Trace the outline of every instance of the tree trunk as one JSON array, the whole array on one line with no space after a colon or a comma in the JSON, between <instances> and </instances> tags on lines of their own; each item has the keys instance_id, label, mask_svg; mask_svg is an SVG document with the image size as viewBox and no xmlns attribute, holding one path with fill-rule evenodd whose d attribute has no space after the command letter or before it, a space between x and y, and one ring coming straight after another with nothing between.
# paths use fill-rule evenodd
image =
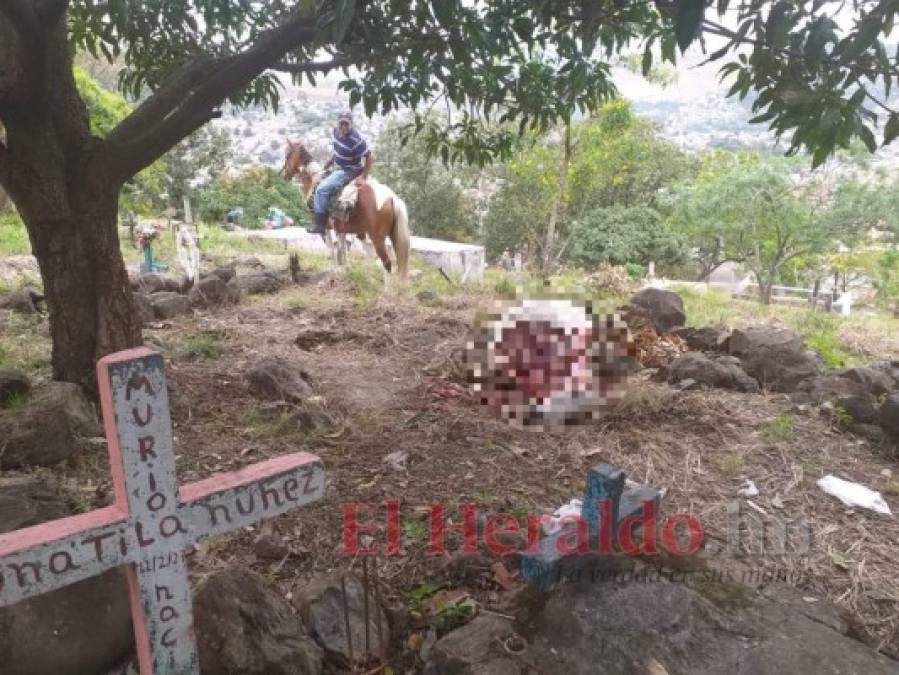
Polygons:
<instances>
[{"instance_id":1,"label":"tree trunk","mask_svg":"<svg viewBox=\"0 0 899 675\"><path fill-rule=\"evenodd\" d=\"M545 238L543 257L543 263L541 267L541 275L545 281L552 273L556 260L556 251L555 244L557 227L563 202L571 156L571 130L570 122L565 124L563 157L558 181Z\"/></svg>"},{"instance_id":2,"label":"tree trunk","mask_svg":"<svg viewBox=\"0 0 899 675\"><path fill-rule=\"evenodd\" d=\"M27 91L31 104L0 109L4 123L9 163L15 170L0 174L0 180L15 204L27 228L33 252L39 263L49 315L53 379L79 383L90 394L97 394L96 360L109 353L141 344L140 327L134 314L130 287L120 250L117 228L117 205L121 182L96 154L101 142L90 134L86 111L75 86L64 18L48 35L43 69L32 90Z\"/></svg>"},{"instance_id":3,"label":"tree trunk","mask_svg":"<svg viewBox=\"0 0 899 675\"><path fill-rule=\"evenodd\" d=\"M40 266L50 321L50 331L53 345L52 358L53 379L79 383L87 392L95 394L97 390L95 371L96 361L106 354L142 344L141 332L135 316L128 275L120 252L117 228L117 194L104 192L63 219L34 217L29 209L23 209L34 253Z\"/></svg>"}]
</instances>

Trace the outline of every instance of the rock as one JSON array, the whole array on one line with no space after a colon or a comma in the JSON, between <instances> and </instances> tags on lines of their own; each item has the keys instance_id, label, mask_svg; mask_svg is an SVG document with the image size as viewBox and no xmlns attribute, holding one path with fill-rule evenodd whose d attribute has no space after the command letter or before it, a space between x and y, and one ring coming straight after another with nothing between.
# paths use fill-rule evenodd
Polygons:
<instances>
[{"instance_id":1,"label":"rock","mask_svg":"<svg viewBox=\"0 0 899 675\"><path fill-rule=\"evenodd\" d=\"M424 290L419 292L416 296L417 300L422 303L431 303L436 301L438 296L435 292L428 290Z\"/></svg>"},{"instance_id":2,"label":"rock","mask_svg":"<svg viewBox=\"0 0 899 675\"><path fill-rule=\"evenodd\" d=\"M865 391L874 396L881 396L890 393L895 387L895 383L891 375L883 370L870 367L858 367L848 369L841 374L844 377L858 383L863 387Z\"/></svg>"},{"instance_id":3,"label":"rock","mask_svg":"<svg viewBox=\"0 0 899 675\"><path fill-rule=\"evenodd\" d=\"M839 398L846 397L859 396L865 393L864 387L858 382L839 375L820 375L803 380L797 387L797 392L807 393L812 401L817 404L827 401L834 401Z\"/></svg>"},{"instance_id":4,"label":"rock","mask_svg":"<svg viewBox=\"0 0 899 675\"><path fill-rule=\"evenodd\" d=\"M143 293L135 292L132 295L137 316L140 322L145 325L153 322L155 317L152 303L149 296Z\"/></svg>"},{"instance_id":5,"label":"rock","mask_svg":"<svg viewBox=\"0 0 899 675\"><path fill-rule=\"evenodd\" d=\"M883 429L875 424L854 424L849 429L849 431L868 440L875 445L881 445L885 443L887 439L887 435Z\"/></svg>"},{"instance_id":6,"label":"rock","mask_svg":"<svg viewBox=\"0 0 899 675\"><path fill-rule=\"evenodd\" d=\"M265 400L299 402L313 395L313 390L308 381L308 375L303 371L276 359L263 359L250 367L245 375L250 391L253 395Z\"/></svg>"},{"instance_id":7,"label":"rock","mask_svg":"<svg viewBox=\"0 0 899 675\"><path fill-rule=\"evenodd\" d=\"M194 622L202 674L207 675L319 675L322 671L322 651L306 633L299 618L292 613L290 606L279 597L266 589L263 580L254 574L237 570L214 573L200 587L194 595Z\"/></svg>"},{"instance_id":8,"label":"rock","mask_svg":"<svg viewBox=\"0 0 899 675\"><path fill-rule=\"evenodd\" d=\"M188 297L172 292L164 291L154 293L149 296L155 317L160 320L170 319L180 315L188 314L191 310L191 306Z\"/></svg>"},{"instance_id":9,"label":"rock","mask_svg":"<svg viewBox=\"0 0 899 675\"><path fill-rule=\"evenodd\" d=\"M229 284L217 275L213 274L200 279L191 289L188 296L191 305L195 307L210 307L225 304L237 304L240 299L240 291L238 286Z\"/></svg>"},{"instance_id":10,"label":"rock","mask_svg":"<svg viewBox=\"0 0 899 675\"><path fill-rule=\"evenodd\" d=\"M283 282L279 276L272 272L260 272L258 273L244 275L236 277L236 282L239 288L242 293L251 294L273 293L278 291L281 287Z\"/></svg>"},{"instance_id":11,"label":"rock","mask_svg":"<svg viewBox=\"0 0 899 675\"><path fill-rule=\"evenodd\" d=\"M872 363L869 368L885 374L892 382L892 389L899 389L899 361L878 361Z\"/></svg>"},{"instance_id":12,"label":"rock","mask_svg":"<svg viewBox=\"0 0 899 675\"><path fill-rule=\"evenodd\" d=\"M869 424L874 422L878 419L877 402L872 395L865 393L857 395L840 397L834 401L835 406L840 409L851 418L851 424Z\"/></svg>"},{"instance_id":13,"label":"rock","mask_svg":"<svg viewBox=\"0 0 899 675\"><path fill-rule=\"evenodd\" d=\"M127 657L134 647L127 582L122 568L7 607L0 609L0 656L4 675L76 675L105 672ZM71 515L66 495L47 485L45 480L28 477L0 477L0 534Z\"/></svg>"},{"instance_id":14,"label":"rock","mask_svg":"<svg viewBox=\"0 0 899 675\"><path fill-rule=\"evenodd\" d=\"M847 626L820 607L810 609L799 593L772 592L768 598L745 587L699 575L694 583L593 583L564 585L520 629L529 642L527 658L535 672L565 673L569 675L594 675L598 672L632 675L663 672L672 675L754 675L764 673L793 673L885 675L896 672L896 662L848 636Z\"/></svg>"},{"instance_id":15,"label":"rock","mask_svg":"<svg viewBox=\"0 0 899 675\"><path fill-rule=\"evenodd\" d=\"M688 327L678 329L673 332L684 340L689 348L693 350L706 351L714 351L722 349L729 334L727 331L711 327L702 327L700 328Z\"/></svg>"},{"instance_id":16,"label":"rock","mask_svg":"<svg viewBox=\"0 0 899 675\"><path fill-rule=\"evenodd\" d=\"M216 268L209 273L201 276L201 281L212 276L216 276L224 282L227 283L236 277L236 269L234 265L230 265Z\"/></svg>"},{"instance_id":17,"label":"rock","mask_svg":"<svg viewBox=\"0 0 899 675\"><path fill-rule=\"evenodd\" d=\"M482 615L460 628L447 634L436 643L431 650L429 659L423 671L424 675L518 675L526 671L518 661L506 651L503 645L510 638L522 639L515 632L509 620L493 615ZM569 672L561 669L551 668L534 672L555 673ZM588 664L591 673L614 671L597 671L597 663Z\"/></svg>"},{"instance_id":18,"label":"rock","mask_svg":"<svg viewBox=\"0 0 899 675\"><path fill-rule=\"evenodd\" d=\"M0 281L5 282L15 282L24 278L22 277L35 279L40 278L40 269L37 261L35 257L31 255L16 255L0 257Z\"/></svg>"},{"instance_id":19,"label":"rock","mask_svg":"<svg viewBox=\"0 0 899 675\"><path fill-rule=\"evenodd\" d=\"M294 594L294 604L300 612L307 628L325 650L326 656L344 662L349 661L349 655L343 608L340 575L316 578ZM364 655L365 633L364 592L362 582L351 573L344 576L347 595L347 603L354 659L361 660ZM390 628L385 611L375 603L373 590L369 592L369 633L372 656L379 654L376 612L380 615L385 652L390 642Z\"/></svg>"},{"instance_id":20,"label":"rock","mask_svg":"<svg viewBox=\"0 0 899 675\"><path fill-rule=\"evenodd\" d=\"M26 287L8 294L4 296L0 296L0 309L6 309L20 313L27 314L32 314L41 310L41 304L44 300L43 294L36 289L30 287Z\"/></svg>"},{"instance_id":21,"label":"rock","mask_svg":"<svg viewBox=\"0 0 899 675\"><path fill-rule=\"evenodd\" d=\"M16 368L8 367L0 367L0 407L2 407L15 397L24 397L28 395L31 390L31 383L26 373Z\"/></svg>"},{"instance_id":22,"label":"rock","mask_svg":"<svg viewBox=\"0 0 899 675\"><path fill-rule=\"evenodd\" d=\"M184 287L184 280L173 276L155 273L151 273L138 276L135 280L138 291L150 295L161 292L181 293Z\"/></svg>"},{"instance_id":23,"label":"rock","mask_svg":"<svg viewBox=\"0 0 899 675\"><path fill-rule=\"evenodd\" d=\"M101 434L94 409L78 385L62 382L52 382L34 391L34 396L22 406L9 410L0 410L0 435L6 448L0 456L0 468L7 469L28 466L48 466L70 458L81 447L80 438L97 436Z\"/></svg>"},{"instance_id":24,"label":"rock","mask_svg":"<svg viewBox=\"0 0 899 675\"><path fill-rule=\"evenodd\" d=\"M733 357L723 356L711 358L700 352L688 352L681 355L667 367L667 381L671 384L675 384L690 380L714 387L754 393L759 391L758 383L741 369L739 360Z\"/></svg>"},{"instance_id":25,"label":"rock","mask_svg":"<svg viewBox=\"0 0 899 675\"><path fill-rule=\"evenodd\" d=\"M644 319L659 333L668 332L677 327L685 325L686 317L683 302L679 295L673 292L654 288L645 288L632 296L630 300L630 315Z\"/></svg>"},{"instance_id":26,"label":"rock","mask_svg":"<svg viewBox=\"0 0 899 675\"><path fill-rule=\"evenodd\" d=\"M290 554L290 549L281 537L269 534L262 534L254 540L253 549L256 557L262 560L275 561L280 561Z\"/></svg>"},{"instance_id":27,"label":"rock","mask_svg":"<svg viewBox=\"0 0 899 675\"><path fill-rule=\"evenodd\" d=\"M774 391L789 393L795 391L802 381L820 374L823 362L819 355L803 346L801 337L792 330L773 326L753 326L745 329L735 329L728 340L728 352L741 358L744 370L758 381L760 385Z\"/></svg>"},{"instance_id":28,"label":"rock","mask_svg":"<svg viewBox=\"0 0 899 675\"><path fill-rule=\"evenodd\" d=\"M890 394L883 402L879 408L877 422L886 432L895 437L899 437L899 394Z\"/></svg>"}]
</instances>

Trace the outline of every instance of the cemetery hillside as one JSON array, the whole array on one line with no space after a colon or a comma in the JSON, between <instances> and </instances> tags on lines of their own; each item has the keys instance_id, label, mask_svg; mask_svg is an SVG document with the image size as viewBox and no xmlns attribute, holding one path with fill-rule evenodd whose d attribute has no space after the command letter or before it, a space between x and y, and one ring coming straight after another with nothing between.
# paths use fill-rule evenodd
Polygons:
<instances>
[{"instance_id":1,"label":"cemetery hillside","mask_svg":"<svg viewBox=\"0 0 899 675\"><path fill-rule=\"evenodd\" d=\"M608 674L613 675L886 674L899 672L899 146L899 7L893 0L499 2L322 0L315 2L0 0L0 675Z\"/></svg>"}]
</instances>

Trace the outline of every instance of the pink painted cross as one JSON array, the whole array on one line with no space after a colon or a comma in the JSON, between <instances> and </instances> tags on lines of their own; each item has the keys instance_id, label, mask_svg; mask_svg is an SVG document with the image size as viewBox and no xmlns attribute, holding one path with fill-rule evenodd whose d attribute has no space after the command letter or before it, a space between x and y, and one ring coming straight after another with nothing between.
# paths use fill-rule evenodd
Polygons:
<instances>
[{"instance_id":1,"label":"pink painted cross","mask_svg":"<svg viewBox=\"0 0 899 675\"><path fill-rule=\"evenodd\" d=\"M0 535L0 607L100 574L116 566L127 565L136 642L142 675L185 675L199 673L184 549L202 538L232 530L288 511L319 499L324 491L325 470L319 458L307 453L291 454L177 488L168 400L162 355L143 347L111 355L98 362L98 377L115 494L115 504L99 510Z\"/></svg>"}]
</instances>

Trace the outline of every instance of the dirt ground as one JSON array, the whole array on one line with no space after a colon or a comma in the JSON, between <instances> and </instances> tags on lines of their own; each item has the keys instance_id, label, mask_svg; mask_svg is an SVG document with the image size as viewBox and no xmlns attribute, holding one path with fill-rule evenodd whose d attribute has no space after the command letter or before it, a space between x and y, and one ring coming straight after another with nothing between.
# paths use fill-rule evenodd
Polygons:
<instances>
[{"instance_id":1,"label":"dirt ground","mask_svg":"<svg viewBox=\"0 0 899 675\"><path fill-rule=\"evenodd\" d=\"M343 553L342 503L402 501L402 556L376 558L385 596L400 604L421 584L456 586L447 557L428 554L428 504L442 503L456 523L463 503L474 501L485 514L510 513L519 518L549 512L581 494L588 468L602 461L625 470L629 478L664 491L660 519L688 511L701 521L708 547L699 557L712 567L738 575L764 572L785 575L808 596L828 598L848 613L858 637L889 654L899 657L899 522L867 511L848 509L816 487L815 480L830 473L883 492L894 511L899 510L893 475L899 475L896 451L843 432L815 409L798 408L782 395L753 395L716 391L680 391L650 381L645 372L633 378L626 401L600 421L559 434L518 431L485 411L461 383L458 356L477 312L491 303L487 295L452 293L423 305L411 294L386 293L360 304L348 279L326 274L312 284L246 300L239 307L199 313L144 332L147 341L160 347L167 358L180 482L191 481L291 451L307 450L320 456L328 470L326 497L318 503L248 530L202 543L189 559L195 578L235 565L255 570L287 598L315 574L360 567L360 560ZM274 409L250 396L243 375L248 365L265 356L281 359L306 371L318 397L298 406ZM808 523L812 536L808 550L791 543L784 555L762 555L745 550L752 535L785 518ZM488 566L467 577L465 587L483 611L508 612L511 583ZM57 469L75 480L91 507L106 503L111 494L101 450L72 467ZM260 532L275 532L288 542L292 554L277 561L259 559L252 544ZM298 333L308 327L332 329L335 337L307 351L294 344ZM738 504L743 516L744 545L729 549L728 510ZM738 488L748 478L759 488L758 497L739 497ZM390 465L385 456L405 452L404 468ZM375 513L384 543L385 511Z\"/></svg>"}]
</instances>

